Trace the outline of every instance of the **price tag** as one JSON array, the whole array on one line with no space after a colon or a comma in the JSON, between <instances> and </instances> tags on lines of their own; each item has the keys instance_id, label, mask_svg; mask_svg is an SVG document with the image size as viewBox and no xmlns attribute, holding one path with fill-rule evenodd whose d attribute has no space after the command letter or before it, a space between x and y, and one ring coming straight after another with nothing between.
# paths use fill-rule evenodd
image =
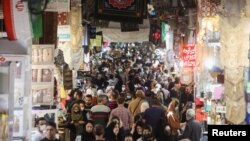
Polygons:
<instances>
[{"instance_id":1,"label":"price tag","mask_svg":"<svg viewBox=\"0 0 250 141\"><path fill-rule=\"evenodd\" d=\"M216 112L219 113L226 113L226 106L216 106Z\"/></svg>"}]
</instances>

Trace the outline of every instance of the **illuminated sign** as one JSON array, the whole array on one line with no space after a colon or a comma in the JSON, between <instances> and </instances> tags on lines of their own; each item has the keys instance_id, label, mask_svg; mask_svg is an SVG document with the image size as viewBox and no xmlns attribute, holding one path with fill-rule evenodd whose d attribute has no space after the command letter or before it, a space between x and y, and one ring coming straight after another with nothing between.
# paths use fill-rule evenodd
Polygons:
<instances>
[{"instance_id":1,"label":"illuminated sign","mask_svg":"<svg viewBox=\"0 0 250 141\"><path fill-rule=\"evenodd\" d=\"M184 46L182 51L182 55L183 65L185 67L194 67L196 62L196 53L195 44L188 44Z\"/></svg>"}]
</instances>

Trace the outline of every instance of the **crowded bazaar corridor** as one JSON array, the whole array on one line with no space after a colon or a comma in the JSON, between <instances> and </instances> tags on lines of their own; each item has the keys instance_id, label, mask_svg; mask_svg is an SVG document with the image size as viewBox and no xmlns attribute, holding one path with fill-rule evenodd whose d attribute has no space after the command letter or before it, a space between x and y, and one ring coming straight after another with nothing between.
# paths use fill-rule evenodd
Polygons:
<instances>
[{"instance_id":1,"label":"crowded bazaar corridor","mask_svg":"<svg viewBox=\"0 0 250 141\"><path fill-rule=\"evenodd\" d=\"M217 136L228 136L249 137L250 129L250 47L250 0L0 0L0 141L202 141L215 140Z\"/></svg>"}]
</instances>

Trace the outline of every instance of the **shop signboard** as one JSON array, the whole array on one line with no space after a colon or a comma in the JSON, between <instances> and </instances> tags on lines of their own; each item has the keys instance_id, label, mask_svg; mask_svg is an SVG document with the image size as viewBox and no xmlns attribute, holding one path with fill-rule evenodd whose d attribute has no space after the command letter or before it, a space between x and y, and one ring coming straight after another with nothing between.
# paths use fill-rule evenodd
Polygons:
<instances>
[{"instance_id":1,"label":"shop signboard","mask_svg":"<svg viewBox=\"0 0 250 141\"><path fill-rule=\"evenodd\" d=\"M57 36L58 36L58 40L61 41L70 41L71 37L70 35L71 33L70 25L58 25Z\"/></svg>"},{"instance_id":2,"label":"shop signboard","mask_svg":"<svg viewBox=\"0 0 250 141\"><path fill-rule=\"evenodd\" d=\"M186 67L194 67L196 63L196 51L195 44L188 44L184 46L182 52L182 56L183 66Z\"/></svg>"}]
</instances>

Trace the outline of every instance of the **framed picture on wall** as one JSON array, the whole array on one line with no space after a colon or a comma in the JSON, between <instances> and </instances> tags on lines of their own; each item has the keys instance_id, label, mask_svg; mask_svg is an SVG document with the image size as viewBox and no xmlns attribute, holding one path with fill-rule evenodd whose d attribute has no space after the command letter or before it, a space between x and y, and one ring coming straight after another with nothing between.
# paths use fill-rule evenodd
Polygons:
<instances>
[{"instance_id":1,"label":"framed picture on wall","mask_svg":"<svg viewBox=\"0 0 250 141\"><path fill-rule=\"evenodd\" d=\"M49 64L53 64L54 62L54 46L53 44L51 45L32 45L32 65L38 65Z\"/></svg>"},{"instance_id":2,"label":"framed picture on wall","mask_svg":"<svg viewBox=\"0 0 250 141\"><path fill-rule=\"evenodd\" d=\"M53 85L33 85L32 88L32 104L35 105L51 105L53 102L53 96L54 92L53 89Z\"/></svg>"},{"instance_id":3,"label":"framed picture on wall","mask_svg":"<svg viewBox=\"0 0 250 141\"><path fill-rule=\"evenodd\" d=\"M54 78L52 77L54 76L53 73L53 66L49 65L45 66L47 65L33 65L32 68L32 83L53 83Z\"/></svg>"}]
</instances>

